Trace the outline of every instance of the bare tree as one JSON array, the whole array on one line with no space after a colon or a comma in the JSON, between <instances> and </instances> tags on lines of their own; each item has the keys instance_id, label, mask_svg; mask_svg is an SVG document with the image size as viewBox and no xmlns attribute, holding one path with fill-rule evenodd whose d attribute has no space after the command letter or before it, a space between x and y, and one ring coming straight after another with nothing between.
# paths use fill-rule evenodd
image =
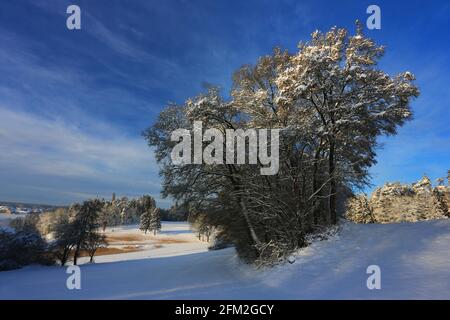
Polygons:
<instances>
[{"instance_id":1,"label":"bare tree","mask_svg":"<svg viewBox=\"0 0 450 320\"><path fill-rule=\"evenodd\" d=\"M95 237L99 227L98 218L99 213L103 207L103 202L98 199L85 201L83 204L76 204L73 206L76 213L75 218L73 222L73 227L75 230L75 234L74 253L73 257L74 265L76 265L81 250L89 239L93 239Z\"/></svg>"},{"instance_id":2,"label":"bare tree","mask_svg":"<svg viewBox=\"0 0 450 320\"><path fill-rule=\"evenodd\" d=\"M91 264L94 260L94 257L98 249L106 246L107 244L106 237L104 234L100 234L95 232L90 232L87 236L82 248L89 254Z\"/></svg>"}]
</instances>

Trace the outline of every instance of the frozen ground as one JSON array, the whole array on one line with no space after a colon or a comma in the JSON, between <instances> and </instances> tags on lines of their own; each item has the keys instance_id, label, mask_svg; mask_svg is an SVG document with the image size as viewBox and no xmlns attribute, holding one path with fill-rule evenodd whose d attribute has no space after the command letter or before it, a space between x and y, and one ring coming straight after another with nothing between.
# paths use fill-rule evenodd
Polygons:
<instances>
[{"instance_id":1,"label":"frozen ground","mask_svg":"<svg viewBox=\"0 0 450 320\"><path fill-rule=\"evenodd\" d=\"M67 290L66 285L67 275L64 268L33 266L14 271L0 272L0 299L450 299L450 219L415 223L372 225L345 224L340 236L328 241L317 242L298 253L295 263L261 271L239 263L232 248L207 253L204 243L192 241L189 250L171 248L174 256L168 256L162 251L153 253L150 247L138 253L129 253L106 257L98 257L96 264L81 265L82 279L82 290ZM373 264L381 266L381 290L368 290L366 286L366 267ZM187 225L180 224L171 226L166 224L162 237L195 237L187 231ZM121 261L128 257L137 260Z\"/></svg>"}]
</instances>

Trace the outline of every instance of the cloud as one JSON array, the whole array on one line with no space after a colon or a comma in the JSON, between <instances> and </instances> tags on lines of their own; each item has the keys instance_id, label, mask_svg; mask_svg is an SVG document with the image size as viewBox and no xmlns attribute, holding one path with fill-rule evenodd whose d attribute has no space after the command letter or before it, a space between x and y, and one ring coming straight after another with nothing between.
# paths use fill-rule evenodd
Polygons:
<instances>
[{"instance_id":1,"label":"cloud","mask_svg":"<svg viewBox=\"0 0 450 320\"><path fill-rule=\"evenodd\" d=\"M43 56L38 53L48 49L40 43L0 28L0 40L4 45L0 47L0 71L2 75L0 82L0 200L57 204L66 204L92 197L104 197L114 193L133 197L148 193L157 198L158 204L169 205L171 200L159 200L160 181L152 153L139 133L149 123L155 108L144 99L132 91L117 85L98 85L99 72L94 73L78 67L79 61L75 60L62 61L53 59L53 53Z\"/></svg>"},{"instance_id":2,"label":"cloud","mask_svg":"<svg viewBox=\"0 0 450 320\"><path fill-rule=\"evenodd\" d=\"M149 63L168 73L172 72L177 74L181 73L180 67L175 63L169 59L160 57L142 49L134 42L129 40L120 34L123 29L119 26L115 32L109 28L99 20L89 13L84 13L84 15L88 20L89 26L85 28L86 32L93 36L98 40L108 46L112 50L117 53L128 58L140 63Z\"/></svg>"},{"instance_id":3,"label":"cloud","mask_svg":"<svg viewBox=\"0 0 450 320\"><path fill-rule=\"evenodd\" d=\"M29 179L33 180L27 188L37 188L49 190L54 190L56 199L62 191L67 195L73 194L74 199L80 199L84 195L116 192L131 196L146 193L158 194L160 186L158 175L158 169L151 151L141 137L129 137L122 134L118 130L106 123L99 123L99 131L94 134L85 131L74 125L59 118L49 118L0 106L0 178L3 182L10 181L13 185L19 181L25 182ZM10 188L10 184L2 183L0 189L0 194L5 192L5 189ZM55 185L64 186L64 190L56 190ZM98 191L92 190L92 186L100 186Z\"/></svg>"}]
</instances>

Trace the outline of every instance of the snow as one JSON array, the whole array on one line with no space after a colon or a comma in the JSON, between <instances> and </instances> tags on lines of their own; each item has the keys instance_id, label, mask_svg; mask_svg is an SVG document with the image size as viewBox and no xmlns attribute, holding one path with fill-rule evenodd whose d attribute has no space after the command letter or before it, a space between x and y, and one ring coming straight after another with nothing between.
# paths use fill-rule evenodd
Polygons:
<instances>
[{"instance_id":1,"label":"snow","mask_svg":"<svg viewBox=\"0 0 450 320\"><path fill-rule=\"evenodd\" d=\"M271 269L257 270L238 261L233 248L207 252L203 243L192 241L191 246L198 245L196 254L181 249L172 256L161 256L148 250L149 257L140 256L137 260L119 261L131 253L108 257L108 262L81 265L81 290L67 290L65 268L57 267L30 266L19 270L0 272L0 299L450 299L450 220L437 220L414 223L390 224L358 224L344 223L340 234L329 240L316 242L296 254L289 263ZM366 288L367 267L374 264L381 267L381 290L370 290ZM163 237L196 237L188 232L188 226L181 223L173 225L163 223L166 233ZM138 232L133 228L122 228L113 232Z\"/></svg>"},{"instance_id":2,"label":"snow","mask_svg":"<svg viewBox=\"0 0 450 320\"><path fill-rule=\"evenodd\" d=\"M155 236L150 232L145 234L139 229L139 225L132 225L115 227L106 229L106 235L118 238L133 236L144 238L133 241L116 241L107 247L111 248L136 247L139 251L129 253L95 256L95 262L99 263L121 261L152 258L160 257L175 256L187 254L203 252L207 251L209 244L201 241L195 236L186 222L163 222L161 231ZM80 264L88 263L89 257L84 257L80 259Z\"/></svg>"}]
</instances>

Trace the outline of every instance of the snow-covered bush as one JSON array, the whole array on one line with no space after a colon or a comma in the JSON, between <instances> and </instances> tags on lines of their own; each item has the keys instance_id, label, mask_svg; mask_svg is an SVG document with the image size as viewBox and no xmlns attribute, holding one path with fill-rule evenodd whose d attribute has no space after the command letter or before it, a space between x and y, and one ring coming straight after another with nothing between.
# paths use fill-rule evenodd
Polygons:
<instances>
[{"instance_id":1,"label":"snow-covered bush","mask_svg":"<svg viewBox=\"0 0 450 320\"><path fill-rule=\"evenodd\" d=\"M292 246L288 243L284 241L277 241L271 240L268 242L262 242L256 245L256 248L259 254L258 258L255 260L254 264L258 267L272 266L277 264L282 263L287 259L299 248L295 246Z\"/></svg>"},{"instance_id":2,"label":"snow-covered bush","mask_svg":"<svg viewBox=\"0 0 450 320\"><path fill-rule=\"evenodd\" d=\"M337 235L341 230L341 225L337 224L339 225L325 226L321 226L317 227L314 231L308 234L305 238L306 241L308 245L312 244L313 242L320 241L325 241L331 239Z\"/></svg>"},{"instance_id":3,"label":"snow-covered bush","mask_svg":"<svg viewBox=\"0 0 450 320\"><path fill-rule=\"evenodd\" d=\"M212 245L208 247L208 250L219 250L227 248L232 246L233 244L225 239L221 237L217 236L214 236L214 238L212 242Z\"/></svg>"}]
</instances>

